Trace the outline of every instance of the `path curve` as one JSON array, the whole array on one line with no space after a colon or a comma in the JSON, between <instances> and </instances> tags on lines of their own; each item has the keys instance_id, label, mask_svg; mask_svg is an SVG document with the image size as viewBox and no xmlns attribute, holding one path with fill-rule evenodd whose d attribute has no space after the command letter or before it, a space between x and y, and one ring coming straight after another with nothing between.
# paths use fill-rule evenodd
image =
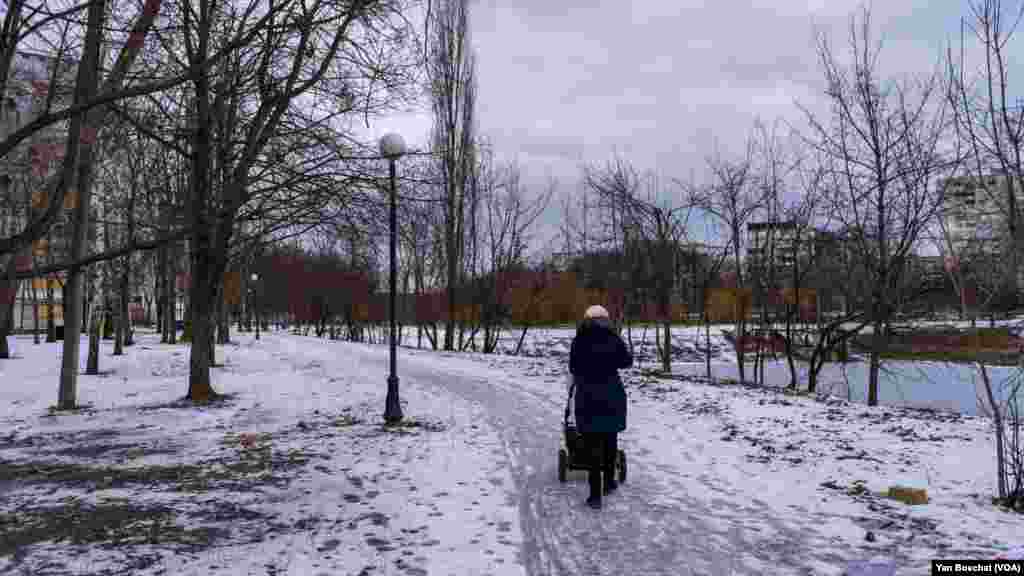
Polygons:
<instances>
[{"instance_id":1,"label":"path curve","mask_svg":"<svg viewBox=\"0 0 1024 576\"><path fill-rule=\"evenodd\" d=\"M504 378L480 377L455 368L449 369L437 358L424 358L423 353L413 354L403 350L400 365L400 378L424 388L436 387L485 407L493 426L502 432L513 471L523 536L522 560L530 575L647 575L728 574L741 569L732 546L738 541L722 542L729 534L715 536L718 529L704 519L714 517L714 510L707 505L674 492L670 479L677 470L645 470L642 465L631 466L628 481L617 493L606 498L604 509L595 512L584 505L587 489L584 471L570 472L570 480L564 484L557 481L557 450L560 445L562 404L553 403L550 397L516 385L514 375L506 374ZM386 349L359 346L352 348L383 363L387 359ZM622 445L627 452L632 448L628 436Z\"/></svg>"}]
</instances>

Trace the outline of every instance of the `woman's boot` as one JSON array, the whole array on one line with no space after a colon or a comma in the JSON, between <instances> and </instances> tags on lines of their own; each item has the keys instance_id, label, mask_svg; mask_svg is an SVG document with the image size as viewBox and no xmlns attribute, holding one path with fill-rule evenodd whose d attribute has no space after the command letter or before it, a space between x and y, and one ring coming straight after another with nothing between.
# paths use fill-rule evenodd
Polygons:
<instances>
[{"instance_id":1,"label":"woman's boot","mask_svg":"<svg viewBox=\"0 0 1024 576\"><path fill-rule=\"evenodd\" d=\"M588 471L588 479L590 490L590 496L586 499L586 504L593 508L597 509L601 508L602 492L601 471L595 467Z\"/></svg>"}]
</instances>

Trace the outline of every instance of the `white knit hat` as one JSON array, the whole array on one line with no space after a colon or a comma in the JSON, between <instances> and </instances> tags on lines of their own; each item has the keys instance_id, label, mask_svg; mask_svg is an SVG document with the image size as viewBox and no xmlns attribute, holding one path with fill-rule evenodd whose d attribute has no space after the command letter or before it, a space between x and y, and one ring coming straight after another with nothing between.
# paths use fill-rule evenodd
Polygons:
<instances>
[{"instance_id":1,"label":"white knit hat","mask_svg":"<svg viewBox=\"0 0 1024 576\"><path fill-rule=\"evenodd\" d=\"M585 319L602 318L608 318L609 314L607 310L603 307L599 305L593 305L586 310L584 315Z\"/></svg>"}]
</instances>

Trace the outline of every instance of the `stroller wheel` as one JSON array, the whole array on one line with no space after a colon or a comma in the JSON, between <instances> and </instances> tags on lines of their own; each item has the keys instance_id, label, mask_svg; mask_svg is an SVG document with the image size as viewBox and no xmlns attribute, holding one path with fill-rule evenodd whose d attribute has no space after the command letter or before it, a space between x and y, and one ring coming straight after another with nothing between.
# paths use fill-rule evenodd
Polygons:
<instances>
[{"instance_id":1,"label":"stroller wheel","mask_svg":"<svg viewBox=\"0 0 1024 576\"><path fill-rule=\"evenodd\" d=\"M558 455L558 478L560 482L566 482L567 480L568 455L565 449L560 449Z\"/></svg>"},{"instance_id":2,"label":"stroller wheel","mask_svg":"<svg viewBox=\"0 0 1024 576\"><path fill-rule=\"evenodd\" d=\"M627 466L625 453L623 450L619 450L618 453L619 472L618 474L620 483L625 483L627 474Z\"/></svg>"}]
</instances>

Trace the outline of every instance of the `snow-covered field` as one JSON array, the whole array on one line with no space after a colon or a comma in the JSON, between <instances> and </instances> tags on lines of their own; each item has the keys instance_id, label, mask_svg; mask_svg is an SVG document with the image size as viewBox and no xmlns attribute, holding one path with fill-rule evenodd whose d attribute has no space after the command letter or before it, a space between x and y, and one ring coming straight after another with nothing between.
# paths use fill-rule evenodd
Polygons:
<instances>
[{"instance_id":1,"label":"snow-covered field","mask_svg":"<svg viewBox=\"0 0 1024 576\"><path fill-rule=\"evenodd\" d=\"M694 330L675 329L673 378L657 378L645 372L656 364L652 354L624 375L630 399L629 428L621 439L630 463L630 480L596 515L581 505L586 491L582 473L560 486L555 473L570 329L530 331L522 357L400 349L399 369L405 412L415 425L390 431L379 424L384 401L387 349L272 332L256 343L247 333L233 336L238 344L219 348L214 387L229 398L199 409L179 403L186 390L187 346L161 345L148 333L123 357L112 357L105 341L100 376L80 376L81 412L50 414L56 398L59 346L17 337L12 344L19 358L0 362L0 561L0 574L481 574L758 574L839 574L847 562L879 556L897 560L901 574L924 573L931 558L994 557L1024 541L1024 516L993 507L994 453L987 419L948 412L862 406L839 398L819 399L736 385L706 384L688 376L705 370ZM908 506L877 494L894 484L926 487L931 500L924 506ZM714 334L714 374L727 379L736 370L720 336ZM926 376L918 386L945 387L943 366L912 367ZM895 366L888 377L906 389L909 367ZM768 383L785 383L785 366L770 364ZM949 408L966 401L953 396Z\"/></svg>"},{"instance_id":2,"label":"snow-covered field","mask_svg":"<svg viewBox=\"0 0 1024 576\"><path fill-rule=\"evenodd\" d=\"M995 493L993 444L987 419L944 411L885 407L870 408L839 398L819 399L785 395L777 391L732 385L711 386L681 377L668 380L645 376L635 369L626 377L630 398L630 427L623 439L638 469L685 470L683 476L665 479L672 487L666 498L681 495L722 504L716 519L742 531L754 532L788 551L752 550L750 568L757 566L756 558L766 556L799 566L808 551L792 543L797 539L816 551L814 562L802 564L814 573L835 573L836 566L850 560L880 556L898 559L906 574L927 571L930 558L992 557L1024 544L1024 515L993 508L990 496ZM535 358L525 362L519 358L461 355L502 371L523 370L532 376L549 375L547 382L524 378L521 384L549 397L552 403L564 402L564 388L551 385L564 366L560 358ZM879 495L893 485L926 488L931 502L926 506L907 506ZM720 358L714 365L716 375L733 375L735 368ZM939 365L919 369L936 378L949 367ZM780 362L770 367L770 373L785 374Z\"/></svg>"},{"instance_id":3,"label":"snow-covered field","mask_svg":"<svg viewBox=\"0 0 1024 576\"><path fill-rule=\"evenodd\" d=\"M13 346L19 359L0 362L0 405L5 407L0 423L0 574L409 574L520 574L518 512L507 500L508 466L500 439L471 404L404 385L405 415L418 425L387 431L380 424L386 373L377 365L364 366L340 349L326 356L323 348L302 348L302 338L265 338L257 344L248 334L235 338L242 344L217 349L225 366L214 371L217 390L232 397L207 408L184 407L177 402L187 390L187 347L160 344L156 335L146 334L123 357L113 357L106 342L99 376L80 376L79 400L89 407L76 414L48 414L56 398L59 344L31 345L31 339L17 337Z\"/></svg>"}]
</instances>

